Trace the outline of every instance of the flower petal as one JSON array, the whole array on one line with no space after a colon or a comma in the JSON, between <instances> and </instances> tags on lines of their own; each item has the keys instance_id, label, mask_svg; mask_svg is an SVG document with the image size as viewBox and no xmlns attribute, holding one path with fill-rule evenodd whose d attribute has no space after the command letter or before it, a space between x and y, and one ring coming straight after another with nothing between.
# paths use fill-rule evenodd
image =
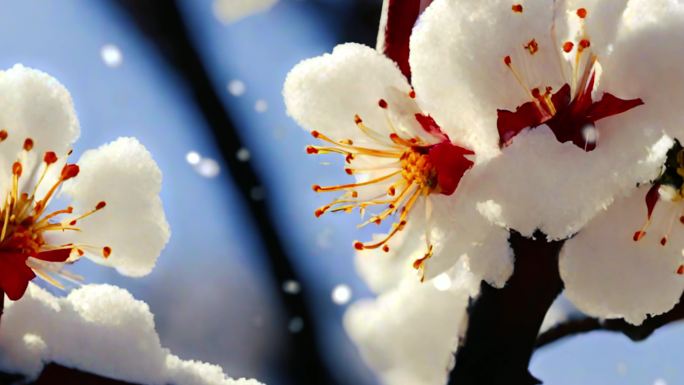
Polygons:
<instances>
[{"instance_id":1,"label":"flower petal","mask_svg":"<svg viewBox=\"0 0 684 385\"><path fill-rule=\"evenodd\" d=\"M593 316L608 318L621 317L632 324L639 324L649 315L657 315L668 311L678 302L684 288L684 277L677 274L678 266L683 263L682 250L684 246L684 227L678 222L683 208L681 203L659 202L653 214L653 222L646 231L646 236L638 242L634 242L633 235L643 224L648 214L644 200L650 186L644 186L632 192L629 197L618 200L604 212L591 221L578 235L567 241L561 253L559 264L561 275L565 283L565 294L580 310ZM671 225L675 225L665 246L660 241Z\"/></svg>"},{"instance_id":2,"label":"flower petal","mask_svg":"<svg viewBox=\"0 0 684 385\"><path fill-rule=\"evenodd\" d=\"M469 172L464 177L455 193L451 196L437 195L429 197L432 206L430 219L425 226L430 232L430 239L434 246L432 257L425 262L424 273L426 279L431 279L453 267L463 256L468 256L469 266L478 277L498 286L502 286L509 277L513 269L512 265L513 261L508 241L508 231L490 222L477 211L475 200L478 196L472 194L480 189L474 184L476 180L469 177Z\"/></svg>"},{"instance_id":3,"label":"flower petal","mask_svg":"<svg viewBox=\"0 0 684 385\"><path fill-rule=\"evenodd\" d=\"M405 277L413 275L414 281L419 281L418 274L412 266L414 260L421 258L425 252L425 243L421 236L421 230L416 222L411 220L402 231L396 235L387 243L389 247L389 252L378 249L363 250L356 253L355 264L358 273L373 292L379 294L396 288ZM386 234L378 234L373 236L373 243L385 238Z\"/></svg>"},{"instance_id":4,"label":"flower petal","mask_svg":"<svg viewBox=\"0 0 684 385\"><path fill-rule=\"evenodd\" d=\"M9 184L12 163L18 159L27 138L32 139L32 150L22 161L24 170L30 171L36 163L42 162L45 151L53 151L62 158L79 135L80 129L70 94L57 80L45 73L18 64L8 70L0 72L0 130L5 130L8 136L0 144L0 191L5 191Z\"/></svg>"},{"instance_id":5,"label":"flower petal","mask_svg":"<svg viewBox=\"0 0 684 385\"><path fill-rule=\"evenodd\" d=\"M529 92L524 89L504 62L505 56L510 56L515 67L524 71L526 86L530 88L551 86L557 89L564 83L559 65L560 55L560 44L551 40L549 33L554 14L553 1L524 1L524 11L520 13L512 11L512 2L508 0L473 1L459 0L436 0L426 10L416 26L412 37L410 61L413 75L413 84L427 111L431 113L453 139L460 139L480 156L487 157L497 153L499 139L497 131L497 109L507 109L512 110L530 100ZM538 49L533 55L523 47L533 40L537 43Z\"/></svg>"},{"instance_id":6,"label":"flower petal","mask_svg":"<svg viewBox=\"0 0 684 385\"><path fill-rule=\"evenodd\" d=\"M63 298L56 297L35 285L30 285L26 295L21 301L8 303L3 315L0 333L0 347L3 353L0 357L0 367L4 372L25 374L31 381L38 376L46 364L52 362L71 368L132 383L150 384L239 385L262 385L257 381L244 379L234 380L226 376L220 367L197 361L183 361L162 346L154 322L154 317L147 304L136 299L126 290L111 285L86 285L73 291Z\"/></svg>"},{"instance_id":7,"label":"flower petal","mask_svg":"<svg viewBox=\"0 0 684 385\"><path fill-rule=\"evenodd\" d=\"M169 231L159 194L161 186L161 173L149 152L135 138L121 138L95 150L86 151L79 161L80 172L77 177L65 183L62 191L74 199L74 213L83 213L93 209L102 201L106 202L106 207L86 218L79 221L77 225L82 231L72 235L71 240L75 243L83 243L100 248L107 246L111 248L111 255L104 260L101 255L91 253L91 257L98 263L114 267L124 275L139 276L149 273L155 264L158 256L169 239Z\"/></svg>"},{"instance_id":8,"label":"flower petal","mask_svg":"<svg viewBox=\"0 0 684 385\"><path fill-rule=\"evenodd\" d=\"M625 11L612 54L602 61L603 69L604 89L619 97L626 98L639 97L646 104L629 112L632 123L646 129L663 129L670 135L684 139L684 115L680 112L684 102L684 88L680 86L684 81L684 71L681 64L684 59L684 4L675 1L663 0L632 0Z\"/></svg>"},{"instance_id":9,"label":"flower petal","mask_svg":"<svg viewBox=\"0 0 684 385\"><path fill-rule=\"evenodd\" d=\"M472 193L478 198L479 210L492 222L518 231L525 236L531 236L538 229L548 235L550 239L565 239L578 231L601 210L611 204L614 198L630 190L638 183L648 181L657 177L672 142L670 138L662 136L658 130L642 130L636 135L638 128L629 125L628 115L597 122L597 128L602 135L595 150L588 153L571 143L559 143L552 132L545 126L523 132L504 150L502 155L471 171L477 191ZM604 128L605 122L617 121L625 123L619 126Z\"/></svg>"},{"instance_id":10,"label":"flower petal","mask_svg":"<svg viewBox=\"0 0 684 385\"><path fill-rule=\"evenodd\" d=\"M355 115L361 116L366 126L383 135L389 135L392 131L388 125L386 110L379 105L380 100L388 97L389 90L394 88L407 96L411 88L395 63L369 47L351 43L337 46L332 53L301 62L289 73L284 86L284 97L288 112L304 129L318 131L336 140L349 139L359 143L367 143L370 139L356 126Z\"/></svg>"},{"instance_id":11,"label":"flower petal","mask_svg":"<svg viewBox=\"0 0 684 385\"><path fill-rule=\"evenodd\" d=\"M351 338L359 348L364 359L378 374L385 385L428 385L445 383L448 372L453 363L453 353L456 349L461 329L465 327L466 309L470 295L475 295L479 281L469 276L462 266L453 271L449 279L451 283L450 287L444 287L431 281L420 283L412 279L404 280L399 287L383 294L375 300L363 300L351 305L344 318L344 326Z\"/></svg>"}]
</instances>

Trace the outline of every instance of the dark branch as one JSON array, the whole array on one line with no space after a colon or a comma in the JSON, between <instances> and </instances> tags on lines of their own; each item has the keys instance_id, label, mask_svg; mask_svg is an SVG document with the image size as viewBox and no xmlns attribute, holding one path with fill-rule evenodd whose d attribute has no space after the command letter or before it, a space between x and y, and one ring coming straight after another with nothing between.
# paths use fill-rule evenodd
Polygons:
<instances>
[{"instance_id":1,"label":"dark branch","mask_svg":"<svg viewBox=\"0 0 684 385\"><path fill-rule=\"evenodd\" d=\"M618 332L623 334L634 341L643 341L659 328L668 324L684 320L684 298L680 298L680 302L673 309L666 313L655 317L650 317L638 326L632 325L620 319L602 320L595 318L588 318L575 319L559 324L543 333L537 339L536 347L540 348L567 337L594 331L603 331Z\"/></svg>"},{"instance_id":2,"label":"dark branch","mask_svg":"<svg viewBox=\"0 0 684 385\"><path fill-rule=\"evenodd\" d=\"M271 218L267 201L250 199L252 188L262 188L262 183L249 162L238 162L234 154L242 147L242 141L232 119L224 107L197 50L183 19L176 1L134 0L112 0L129 14L143 33L150 39L170 66L186 84L191 96L212 131L233 179L254 219L262 244L266 249L273 278L279 287L282 282L292 279L302 283L302 295L291 295L277 291L289 317L300 317L306 326L301 332L290 335L289 351L282 353L279 372L290 377L288 382L305 385L332 385L337 383L329 374L316 340L315 325L304 298L307 287L298 277L283 247Z\"/></svg>"},{"instance_id":3,"label":"dark branch","mask_svg":"<svg viewBox=\"0 0 684 385\"><path fill-rule=\"evenodd\" d=\"M558 269L558 254L564 242L547 242L545 235L537 232L534 239L525 238L513 231L510 237L511 246L515 254L515 271L503 289L497 289L483 282L481 286L481 294L469 307L469 326L462 345L456 354L456 365L450 376L449 385L532 385L540 382L528 372L528 366L543 319L553 301L562 290L562 283Z\"/></svg>"}]
</instances>

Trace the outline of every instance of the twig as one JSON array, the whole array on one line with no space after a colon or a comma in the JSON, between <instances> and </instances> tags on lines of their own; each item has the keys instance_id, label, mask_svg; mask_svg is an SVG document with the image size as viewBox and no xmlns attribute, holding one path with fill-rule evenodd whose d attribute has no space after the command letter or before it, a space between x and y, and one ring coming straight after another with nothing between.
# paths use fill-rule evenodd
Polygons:
<instances>
[{"instance_id":1,"label":"twig","mask_svg":"<svg viewBox=\"0 0 684 385\"><path fill-rule=\"evenodd\" d=\"M684 320L684 304L681 302L684 298L680 298L680 303L667 313L658 316L650 317L638 326L630 324L620 319L602 320L590 317L578 319L574 319L561 323L541 334L537 339L536 348L540 348L568 337L590 332L595 331L605 331L618 332L623 334L634 341L642 341L649 337L652 333L661 327L679 321Z\"/></svg>"}]
</instances>

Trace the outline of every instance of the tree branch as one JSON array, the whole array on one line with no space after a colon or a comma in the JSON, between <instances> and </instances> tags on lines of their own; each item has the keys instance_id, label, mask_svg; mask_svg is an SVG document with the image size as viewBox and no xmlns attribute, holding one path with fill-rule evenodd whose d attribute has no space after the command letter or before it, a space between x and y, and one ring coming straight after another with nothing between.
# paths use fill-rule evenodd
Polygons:
<instances>
[{"instance_id":1,"label":"tree branch","mask_svg":"<svg viewBox=\"0 0 684 385\"><path fill-rule=\"evenodd\" d=\"M621 319L603 320L589 317L578 319L574 319L561 323L541 334L537 339L536 348L541 348L564 338L594 331L608 331L622 333L633 341L643 341L659 328L674 322L684 320L684 295L673 309L666 313L658 316L648 318L640 325L636 326L628 323Z\"/></svg>"},{"instance_id":2,"label":"tree branch","mask_svg":"<svg viewBox=\"0 0 684 385\"><path fill-rule=\"evenodd\" d=\"M558 269L558 255L563 243L562 241L547 242L545 235L537 231L533 239L526 238L515 232L511 232L510 243L515 255L515 271L503 289L497 289L483 282L480 296L471 303L469 310L469 324L464 340L456 355L456 364L450 375L449 385L528 385L541 383L528 372L529 363L542 322L549 308L562 289L562 283Z\"/></svg>"},{"instance_id":3,"label":"tree branch","mask_svg":"<svg viewBox=\"0 0 684 385\"><path fill-rule=\"evenodd\" d=\"M112 0L115 4L125 10L140 29L156 47L161 55L185 83L191 96L211 130L232 178L254 220L261 243L265 247L273 279L278 286L288 280L295 280L301 283L300 295L291 295L277 290L289 318L298 317L303 320L305 327L301 332L289 335L288 351L282 353L277 371L288 378L288 382L304 385L333 385L337 382L329 373L316 339L317 335L315 323L304 298L308 287L298 276L283 247L270 213L267 200L255 200L250 197L253 188L263 186L255 171L249 162L239 162L234 155L243 145L236 126L217 93L182 16L177 1L133 0Z\"/></svg>"}]
</instances>

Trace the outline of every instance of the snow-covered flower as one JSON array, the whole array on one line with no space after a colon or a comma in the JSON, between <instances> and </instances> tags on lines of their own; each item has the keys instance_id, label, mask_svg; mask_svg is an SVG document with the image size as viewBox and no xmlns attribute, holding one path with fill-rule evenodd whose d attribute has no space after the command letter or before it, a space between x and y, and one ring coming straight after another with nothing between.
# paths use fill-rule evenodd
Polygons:
<instances>
[{"instance_id":1,"label":"snow-covered flower","mask_svg":"<svg viewBox=\"0 0 684 385\"><path fill-rule=\"evenodd\" d=\"M31 283L26 295L21 301L7 303L0 330L0 366L4 372L22 374L31 379L37 378L46 364L53 363L106 377L135 383L154 384L219 385L260 385L256 380L228 378L219 366L197 361L183 360L162 346L155 328L154 318L147 304L136 299L126 290L111 285L85 285L71 292L64 298L59 298Z\"/></svg>"},{"instance_id":2,"label":"snow-covered flower","mask_svg":"<svg viewBox=\"0 0 684 385\"><path fill-rule=\"evenodd\" d=\"M278 0L214 0L213 7L214 14L221 22L229 24L254 14L267 11L277 4Z\"/></svg>"},{"instance_id":3,"label":"snow-covered flower","mask_svg":"<svg viewBox=\"0 0 684 385\"><path fill-rule=\"evenodd\" d=\"M61 286L55 275L71 279L77 278L62 269L66 265L86 256L98 263L114 267L123 274L134 276L145 275L152 269L161 250L169 239L169 231L159 196L161 173L148 151L134 138L122 138L96 149L85 152L77 163L68 163L72 144L79 135L79 124L68 91L53 78L44 73L18 65L0 74L0 288L13 300L19 299L24 293L30 280L38 275L54 285Z\"/></svg>"},{"instance_id":4,"label":"snow-covered flower","mask_svg":"<svg viewBox=\"0 0 684 385\"><path fill-rule=\"evenodd\" d=\"M364 215L371 212L360 226L392 222L386 235L369 242L354 242L356 250L392 252L393 239L402 232L410 232L412 240L423 239L423 252L414 262L415 268L422 271L429 277L450 267L456 261L439 256L448 252L457 257L480 245L484 238L493 233L492 241L501 247L497 257L504 261L508 255L507 232L492 226L478 214L469 193L474 187L467 179L471 171L487 160L488 153L479 154L475 149L479 145L463 135L463 126L457 121L436 121L422 107L421 87L412 88L395 63L369 47L356 44L346 44L336 47L332 53L302 62L291 71L284 86L284 96L289 114L322 144L306 148L309 154L337 153L344 157L346 173L357 177L355 182L331 186L312 186L315 192L342 192L341 196L315 211L317 216L330 212L350 212L357 209ZM487 279L502 281L510 270L510 259Z\"/></svg>"},{"instance_id":5,"label":"snow-covered flower","mask_svg":"<svg viewBox=\"0 0 684 385\"><path fill-rule=\"evenodd\" d=\"M481 212L493 222L530 236L539 229L551 239L565 239L577 232L600 211L637 184L655 178L665 158L668 139L663 137L664 126L678 127L684 120L667 97L682 93L674 85L681 74L670 64L657 64L668 76L643 73L644 61L673 63L664 47L659 59L645 53L658 51L653 46L663 46L663 33L636 31L638 18L647 19L658 12L662 2L578 0L558 1L530 0L519 2L505 0L481 1L435 0L426 11L413 32L411 43L411 64L414 86L423 90L427 109L438 122L458 121L482 142L502 147L501 154L471 174L478 180L478 204ZM628 9L643 7L641 15Z\"/></svg>"},{"instance_id":6,"label":"snow-covered flower","mask_svg":"<svg viewBox=\"0 0 684 385\"><path fill-rule=\"evenodd\" d=\"M682 262L682 244L671 224L677 224L678 214L665 214L668 209L680 214L679 199L681 184L673 180L679 166L673 138L684 138L684 115L678 112L684 104L684 71L678 63L684 58L684 5L668 0L601 1L597 0L529 1L525 2L436 0L426 11L412 35L411 54L414 86L424 90L427 109L438 122L460 119L481 141L501 145L501 155L469 173L477 183L478 210L493 222L531 236L539 229L551 239L569 239L562 252L560 268L569 299L583 312L602 317L621 317L638 324L649 314L659 314L671 308L682 294L682 278L677 273Z\"/></svg>"}]
</instances>

